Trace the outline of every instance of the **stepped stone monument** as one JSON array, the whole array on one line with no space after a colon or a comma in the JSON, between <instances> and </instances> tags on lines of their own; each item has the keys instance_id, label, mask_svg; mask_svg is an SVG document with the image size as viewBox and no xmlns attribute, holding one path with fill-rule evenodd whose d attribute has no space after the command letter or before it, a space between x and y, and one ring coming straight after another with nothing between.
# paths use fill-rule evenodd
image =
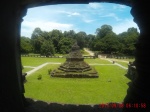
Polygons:
<instances>
[{"instance_id":1,"label":"stepped stone monument","mask_svg":"<svg viewBox=\"0 0 150 112\"><path fill-rule=\"evenodd\" d=\"M54 70L49 74L53 77L63 77L74 78L72 77L77 78L97 78L99 77L97 71L95 69L85 62L84 63L84 58L81 53L80 51L80 47L76 44L78 43L76 41L75 44L72 46L71 51L67 57L66 56L66 61L62 64L55 70Z\"/></svg>"}]
</instances>

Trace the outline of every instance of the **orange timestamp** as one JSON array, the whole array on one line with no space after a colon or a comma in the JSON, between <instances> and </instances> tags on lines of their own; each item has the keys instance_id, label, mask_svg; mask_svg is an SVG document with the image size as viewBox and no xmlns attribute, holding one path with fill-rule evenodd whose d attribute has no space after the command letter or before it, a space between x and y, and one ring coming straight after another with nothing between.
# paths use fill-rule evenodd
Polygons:
<instances>
[{"instance_id":1,"label":"orange timestamp","mask_svg":"<svg viewBox=\"0 0 150 112\"><path fill-rule=\"evenodd\" d=\"M138 108L136 109L140 108L144 108L142 109L146 108L146 103L125 103L127 104L119 103L109 103L103 104L103 103L98 105L100 106L98 107L103 108Z\"/></svg>"}]
</instances>

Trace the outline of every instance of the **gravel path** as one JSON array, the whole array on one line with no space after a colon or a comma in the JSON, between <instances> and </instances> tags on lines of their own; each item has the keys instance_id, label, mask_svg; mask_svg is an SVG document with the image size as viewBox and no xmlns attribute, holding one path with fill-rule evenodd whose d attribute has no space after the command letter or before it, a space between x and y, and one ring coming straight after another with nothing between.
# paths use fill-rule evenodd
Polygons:
<instances>
[{"instance_id":1,"label":"gravel path","mask_svg":"<svg viewBox=\"0 0 150 112\"><path fill-rule=\"evenodd\" d=\"M23 66L26 68L35 68L37 67L29 66Z\"/></svg>"},{"instance_id":2,"label":"gravel path","mask_svg":"<svg viewBox=\"0 0 150 112\"><path fill-rule=\"evenodd\" d=\"M128 68L121 65L115 62L114 64L124 69L128 69ZM113 60L108 59L104 59L102 60L106 60L112 63L113 63ZM102 59L102 58L101 57L101 59Z\"/></svg>"},{"instance_id":3,"label":"gravel path","mask_svg":"<svg viewBox=\"0 0 150 112\"><path fill-rule=\"evenodd\" d=\"M94 53L86 48L83 49L90 54L92 56L94 56Z\"/></svg>"},{"instance_id":4,"label":"gravel path","mask_svg":"<svg viewBox=\"0 0 150 112\"><path fill-rule=\"evenodd\" d=\"M45 63L37 67L25 66L23 67L35 68L31 70L27 72L26 72L28 77L29 75L33 74L32 73L40 69L49 64L62 64L60 63L53 63L49 62L51 63ZM95 63L91 64L88 65L115 65L113 64L102 64Z\"/></svg>"},{"instance_id":5,"label":"gravel path","mask_svg":"<svg viewBox=\"0 0 150 112\"><path fill-rule=\"evenodd\" d=\"M90 54L92 56L94 56L94 53L86 48L83 49ZM116 60L113 60L105 58L99 58L105 60L106 60L112 63L114 62L112 61L119 61L115 59ZM115 62L114 64L124 69L128 69L128 68L121 65ZM130 63L128 61L120 60L118 60L123 62Z\"/></svg>"},{"instance_id":6,"label":"gravel path","mask_svg":"<svg viewBox=\"0 0 150 112\"><path fill-rule=\"evenodd\" d=\"M26 72L28 77L29 75L33 74L32 73L40 69L48 64L49 63L45 63L41 65L37 67L36 67L30 71L28 72Z\"/></svg>"},{"instance_id":7,"label":"gravel path","mask_svg":"<svg viewBox=\"0 0 150 112\"><path fill-rule=\"evenodd\" d=\"M35 68L31 70L32 71L26 72L28 77L29 75L33 74L32 73L40 69L49 64L62 64L60 63L53 63L49 62L51 63L45 63L37 67L33 67Z\"/></svg>"},{"instance_id":8,"label":"gravel path","mask_svg":"<svg viewBox=\"0 0 150 112\"><path fill-rule=\"evenodd\" d=\"M27 72L26 71L27 75L28 76L32 74L32 73L42 68L48 64L62 64L60 63L56 63L48 62L50 63L45 63L37 67L28 66L24 66L26 67L35 68L31 70L32 71ZM114 64L100 64L94 63L96 64L89 64L92 65L116 65L124 69L128 69L128 68L121 65L115 62ZM90 54L92 56L94 56L94 53L91 51L85 48L83 49ZM100 58L106 60L112 63L114 63L112 62L116 60L113 60L105 58ZM122 60L122 62L123 62L130 63L127 61ZM121 61L120 59L119 61ZM118 60L117 59L117 61L118 61Z\"/></svg>"}]
</instances>

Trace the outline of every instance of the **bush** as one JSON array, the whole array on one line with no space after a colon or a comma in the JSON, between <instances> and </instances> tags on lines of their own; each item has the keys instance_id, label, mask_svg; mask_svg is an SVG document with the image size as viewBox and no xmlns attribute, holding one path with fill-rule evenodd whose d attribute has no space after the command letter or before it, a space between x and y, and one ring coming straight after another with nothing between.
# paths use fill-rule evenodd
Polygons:
<instances>
[{"instance_id":1,"label":"bush","mask_svg":"<svg viewBox=\"0 0 150 112\"><path fill-rule=\"evenodd\" d=\"M42 75L40 73L37 78L39 80L43 79L42 78Z\"/></svg>"},{"instance_id":2,"label":"bush","mask_svg":"<svg viewBox=\"0 0 150 112\"><path fill-rule=\"evenodd\" d=\"M52 70L53 69L48 69L48 74L50 74Z\"/></svg>"}]
</instances>

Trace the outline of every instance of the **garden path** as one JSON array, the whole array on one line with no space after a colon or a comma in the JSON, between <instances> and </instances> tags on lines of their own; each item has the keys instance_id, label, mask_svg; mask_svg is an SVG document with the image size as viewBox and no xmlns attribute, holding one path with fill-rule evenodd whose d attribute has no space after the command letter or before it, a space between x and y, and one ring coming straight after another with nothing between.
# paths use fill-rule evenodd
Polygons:
<instances>
[{"instance_id":1,"label":"garden path","mask_svg":"<svg viewBox=\"0 0 150 112\"><path fill-rule=\"evenodd\" d=\"M42 68L48 64L62 64L60 63L53 63L49 62L51 63L45 63L36 67L33 67L35 68L29 71L25 73L27 73L27 76L31 75L32 73Z\"/></svg>"},{"instance_id":2,"label":"garden path","mask_svg":"<svg viewBox=\"0 0 150 112\"><path fill-rule=\"evenodd\" d=\"M94 53L88 49L86 48L84 48L85 51L88 52L91 56L94 56ZM110 59L109 58L107 59L107 58L99 58L104 60L106 60L113 63L114 61L116 61L116 59L113 59L114 60ZM115 62L114 64L124 69L128 69L127 67L125 67ZM119 61L126 62L126 63L129 63L128 61L120 60ZM118 60L117 60L118 61Z\"/></svg>"},{"instance_id":3,"label":"garden path","mask_svg":"<svg viewBox=\"0 0 150 112\"><path fill-rule=\"evenodd\" d=\"M36 67L27 66L23 66L26 67L35 68L31 70L27 72L26 72L28 77L29 75L33 74L32 73L40 69L48 64L62 64L60 63L56 63L48 62L50 63L45 63ZM92 65L116 65L124 69L128 69L128 68L121 65L115 62L114 64L113 62L116 60L112 59L114 60L107 58L109 59L105 58L101 58L101 59L106 60L112 63L112 64L100 64L94 63L96 64L89 64ZM83 49L90 54L92 56L94 56L94 53L91 51L85 48ZM128 61L121 60L119 60L123 62L130 63ZM118 60L117 59L117 61L118 61Z\"/></svg>"},{"instance_id":4,"label":"garden path","mask_svg":"<svg viewBox=\"0 0 150 112\"><path fill-rule=\"evenodd\" d=\"M56 63L48 62L50 63L45 63L36 67L27 66L23 66L29 68L35 68L31 70L27 72L26 72L28 77L29 75L33 74L32 73L40 69L48 64L62 64L60 63ZM91 64L88 65L116 65L114 64L102 64L95 63Z\"/></svg>"}]
</instances>

